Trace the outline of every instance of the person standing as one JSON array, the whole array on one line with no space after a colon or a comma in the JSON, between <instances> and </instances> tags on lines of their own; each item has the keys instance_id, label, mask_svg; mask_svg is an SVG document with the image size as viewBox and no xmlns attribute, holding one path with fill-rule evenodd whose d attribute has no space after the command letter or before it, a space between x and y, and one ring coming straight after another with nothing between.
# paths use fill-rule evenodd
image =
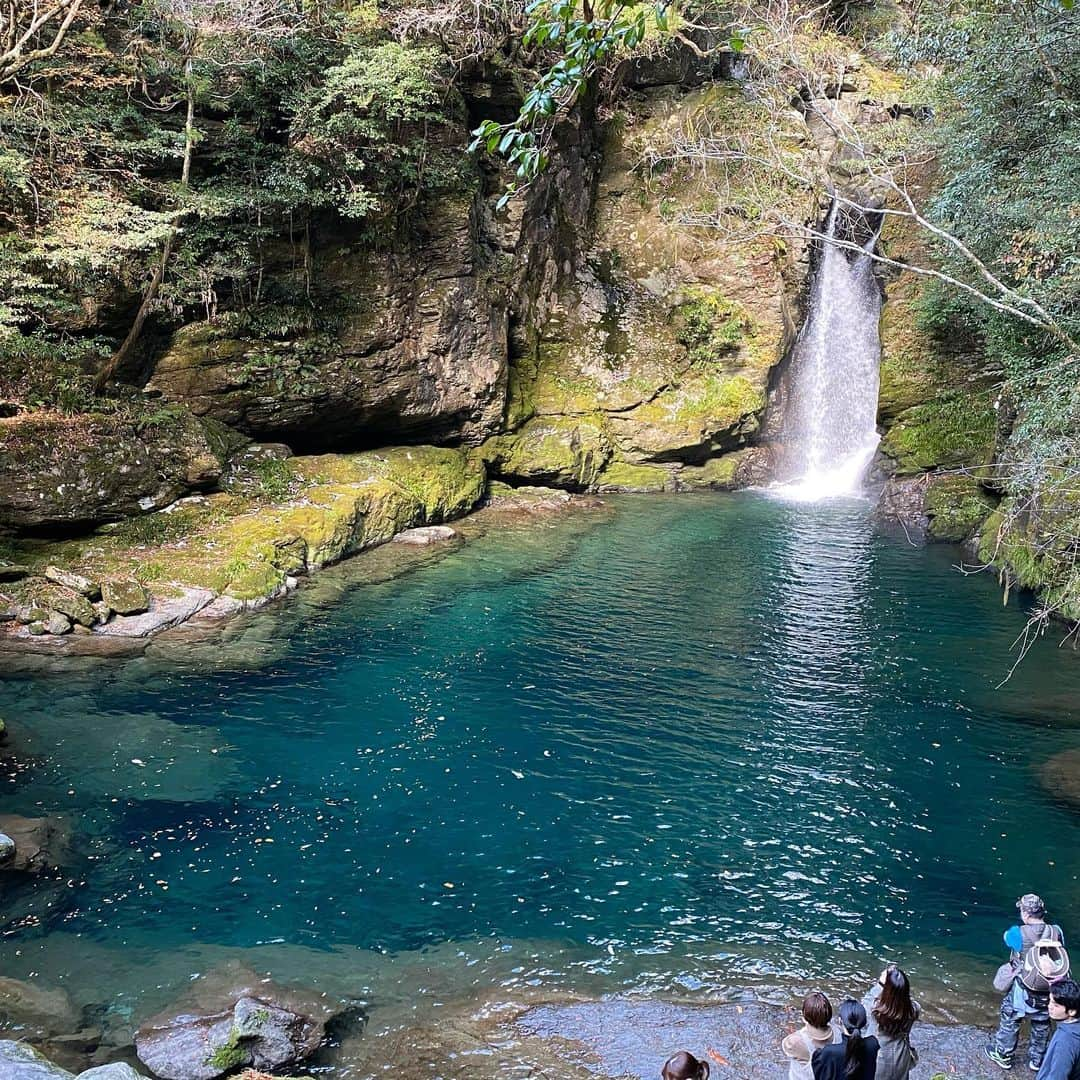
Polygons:
<instances>
[{"instance_id":1,"label":"person standing","mask_svg":"<svg viewBox=\"0 0 1080 1080\"><path fill-rule=\"evenodd\" d=\"M893 964L887 967L862 1001L869 1015L868 1033L878 1038L879 1050L876 1062L875 1080L907 1080L911 1071L918 1062L918 1056L910 1040L911 1030L920 1013L919 1006L911 996L909 979L903 970Z\"/></svg>"},{"instance_id":2,"label":"person standing","mask_svg":"<svg viewBox=\"0 0 1080 1080\"><path fill-rule=\"evenodd\" d=\"M1049 993L1039 993L1028 988L1019 977L1026 954L1040 941L1054 941L1064 944L1064 937L1060 927L1047 921L1044 901L1037 894L1025 894L1016 902L1022 924L1010 927L1003 937L1011 952L1010 961L1015 974L1001 1005L999 1024L984 1050L985 1057L1004 1070L1011 1069L1023 1021L1026 1017L1030 1025L1028 1048L1029 1068L1037 1073L1043 1061L1050 1035Z\"/></svg>"},{"instance_id":3,"label":"person standing","mask_svg":"<svg viewBox=\"0 0 1080 1080\"><path fill-rule=\"evenodd\" d=\"M811 1061L814 1080L874 1080L879 1043L876 1037L866 1035L867 1015L863 1005L853 999L846 999L838 1006L843 1041L822 1047L814 1052Z\"/></svg>"},{"instance_id":4,"label":"person standing","mask_svg":"<svg viewBox=\"0 0 1080 1080\"><path fill-rule=\"evenodd\" d=\"M1054 1021L1056 1028L1035 1080L1080 1080L1080 1013L1080 986L1074 980L1066 978L1051 988L1048 1008L1050 1019Z\"/></svg>"},{"instance_id":5,"label":"person standing","mask_svg":"<svg viewBox=\"0 0 1080 1080\"><path fill-rule=\"evenodd\" d=\"M789 1080L813 1080L811 1060L815 1051L840 1040L840 1031L831 1025L833 1011L828 999L821 991L814 991L805 997L802 1004L803 1027L782 1039L782 1049L789 1062Z\"/></svg>"}]
</instances>

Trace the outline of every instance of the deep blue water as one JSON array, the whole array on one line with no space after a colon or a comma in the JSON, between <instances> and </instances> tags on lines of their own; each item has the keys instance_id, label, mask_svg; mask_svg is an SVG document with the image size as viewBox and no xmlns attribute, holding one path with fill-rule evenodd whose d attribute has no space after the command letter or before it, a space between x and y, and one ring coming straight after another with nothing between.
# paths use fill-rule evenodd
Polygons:
<instances>
[{"instance_id":1,"label":"deep blue water","mask_svg":"<svg viewBox=\"0 0 1080 1080\"><path fill-rule=\"evenodd\" d=\"M1039 642L1002 688L1026 615L988 580L958 574L956 549L922 549L874 528L865 504L799 505L751 495L616 499L608 512L562 515L531 528L492 531L397 581L365 586L362 558L347 569L334 603L294 597L291 611L263 617L263 633L288 634L287 647L262 670L224 654L189 671L116 663L75 678L0 681L0 709L32 763L8 777L6 808L71 815L86 859L62 887L9 895L0 958L9 974L64 981L86 1000L137 999L144 988L120 956L169 956L175 973L236 950L306 947L331 957L425 956L434 964L481 963L491 975L559 988L786 987L865 978L884 959L898 959L920 976L925 998L983 990L1020 892L1043 892L1060 921L1080 932L1080 816L1040 786L1037 768L1054 753L1080 746L1080 661L1051 637Z\"/></svg>"}]
</instances>

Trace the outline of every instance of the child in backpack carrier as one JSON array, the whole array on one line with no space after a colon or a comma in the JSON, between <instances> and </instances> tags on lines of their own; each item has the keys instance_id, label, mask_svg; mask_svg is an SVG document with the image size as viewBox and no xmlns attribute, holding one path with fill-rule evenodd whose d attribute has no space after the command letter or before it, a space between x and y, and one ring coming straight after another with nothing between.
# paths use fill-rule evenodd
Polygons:
<instances>
[{"instance_id":1,"label":"child in backpack carrier","mask_svg":"<svg viewBox=\"0 0 1080 1080\"><path fill-rule=\"evenodd\" d=\"M1017 902L1022 922L1005 932L1004 939L1011 952L1009 965L1003 965L994 984L1006 991L1001 1007L999 1024L984 1051L987 1058L1004 1070L1011 1069L1023 1021L1027 1019L1030 1026L1028 1046L1029 1069L1037 1072L1045 1055L1050 1033L1049 997L1052 985L1069 974L1069 960L1061 927L1048 921L1044 902L1036 894L1025 894Z\"/></svg>"}]
</instances>

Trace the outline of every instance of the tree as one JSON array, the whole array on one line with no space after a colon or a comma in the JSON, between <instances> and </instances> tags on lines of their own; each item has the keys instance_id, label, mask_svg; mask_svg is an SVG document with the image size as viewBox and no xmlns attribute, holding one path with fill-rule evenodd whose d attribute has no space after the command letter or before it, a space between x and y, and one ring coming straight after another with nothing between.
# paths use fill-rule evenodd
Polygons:
<instances>
[{"instance_id":1,"label":"tree","mask_svg":"<svg viewBox=\"0 0 1080 1080\"><path fill-rule=\"evenodd\" d=\"M35 0L8 0L0 8L0 85L9 82L30 66L55 55L78 17L85 0L52 0L43 4Z\"/></svg>"}]
</instances>

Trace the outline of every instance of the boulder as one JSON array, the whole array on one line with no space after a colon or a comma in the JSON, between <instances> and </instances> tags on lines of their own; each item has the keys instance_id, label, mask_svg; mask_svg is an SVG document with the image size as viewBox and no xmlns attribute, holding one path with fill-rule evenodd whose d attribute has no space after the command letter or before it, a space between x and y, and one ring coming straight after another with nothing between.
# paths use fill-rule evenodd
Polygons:
<instances>
[{"instance_id":1,"label":"boulder","mask_svg":"<svg viewBox=\"0 0 1080 1080\"><path fill-rule=\"evenodd\" d=\"M65 588L80 594L92 600L97 598L100 594L100 587L97 582L82 575L49 565L44 572L45 578Z\"/></svg>"},{"instance_id":2,"label":"boulder","mask_svg":"<svg viewBox=\"0 0 1080 1080\"><path fill-rule=\"evenodd\" d=\"M4 833L0 833L0 865L4 865L15 857L15 842L11 837Z\"/></svg>"},{"instance_id":3,"label":"boulder","mask_svg":"<svg viewBox=\"0 0 1080 1080\"><path fill-rule=\"evenodd\" d=\"M0 581L14 581L19 580L30 575L30 567L20 564L0 562Z\"/></svg>"},{"instance_id":4,"label":"boulder","mask_svg":"<svg viewBox=\"0 0 1080 1080\"><path fill-rule=\"evenodd\" d=\"M13 857L3 864L2 869L38 873L60 867L66 862L70 838L69 829L64 819L57 817L29 818L13 815L0 815L0 832L7 836L14 844L15 849Z\"/></svg>"},{"instance_id":5,"label":"boulder","mask_svg":"<svg viewBox=\"0 0 1080 1080\"><path fill-rule=\"evenodd\" d=\"M138 1073L133 1067L125 1063L114 1063L94 1067L78 1074L77 1080L145 1080L142 1074Z\"/></svg>"},{"instance_id":6,"label":"boulder","mask_svg":"<svg viewBox=\"0 0 1080 1080\"><path fill-rule=\"evenodd\" d=\"M135 1034L135 1046L139 1059L161 1080L213 1080L246 1065L262 1070L278 1069L309 1058L324 1041L326 1024L338 1011L322 996L284 988L243 969L226 970L208 975L194 990L191 999L145 1022Z\"/></svg>"},{"instance_id":7,"label":"boulder","mask_svg":"<svg viewBox=\"0 0 1080 1080\"><path fill-rule=\"evenodd\" d=\"M74 1080L73 1074L53 1064L30 1047L23 1043L0 1039L0 1080Z\"/></svg>"},{"instance_id":8,"label":"boulder","mask_svg":"<svg viewBox=\"0 0 1080 1080\"><path fill-rule=\"evenodd\" d=\"M0 420L0 528L20 530L77 530L162 507L190 491L215 486L223 468L206 425L182 410L174 408L153 424L115 414L85 414L66 416L53 413L28 413Z\"/></svg>"},{"instance_id":9,"label":"boulder","mask_svg":"<svg viewBox=\"0 0 1080 1080\"><path fill-rule=\"evenodd\" d=\"M71 1032L78 1027L78 1014L69 996L64 990L44 988L33 983L0 976L0 1015L3 1019L5 1028L39 1038Z\"/></svg>"},{"instance_id":10,"label":"boulder","mask_svg":"<svg viewBox=\"0 0 1080 1080\"><path fill-rule=\"evenodd\" d=\"M64 589L57 589L48 593L46 600L51 610L50 615L59 613L67 617L70 621L90 628L96 620L97 616L92 604L80 593ZM49 617L45 620L48 625Z\"/></svg>"},{"instance_id":11,"label":"boulder","mask_svg":"<svg viewBox=\"0 0 1080 1080\"><path fill-rule=\"evenodd\" d=\"M102 602L119 615L128 616L144 613L149 610L149 597L145 588L135 578L120 578L103 581L101 586ZM107 615L99 621L107 622Z\"/></svg>"},{"instance_id":12,"label":"boulder","mask_svg":"<svg viewBox=\"0 0 1080 1080\"><path fill-rule=\"evenodd\" d=\"M51 611L46 624L46 629L48 634L60 636L71 632L72 628L72 623L66 615L56 611Z\"/></svg>"},{"instance_id":13,"label":"boulder","mask_svg":"<svg viewBox=\"0 0 1080 1080\"><path fill-rule=\"evenodd\" d=\"M396 534L393 538L394 543L417 546L427 546L457 538L459 534L454 528L444 525L436 525L409 529Z\"/></svg>"}]
</instances>

